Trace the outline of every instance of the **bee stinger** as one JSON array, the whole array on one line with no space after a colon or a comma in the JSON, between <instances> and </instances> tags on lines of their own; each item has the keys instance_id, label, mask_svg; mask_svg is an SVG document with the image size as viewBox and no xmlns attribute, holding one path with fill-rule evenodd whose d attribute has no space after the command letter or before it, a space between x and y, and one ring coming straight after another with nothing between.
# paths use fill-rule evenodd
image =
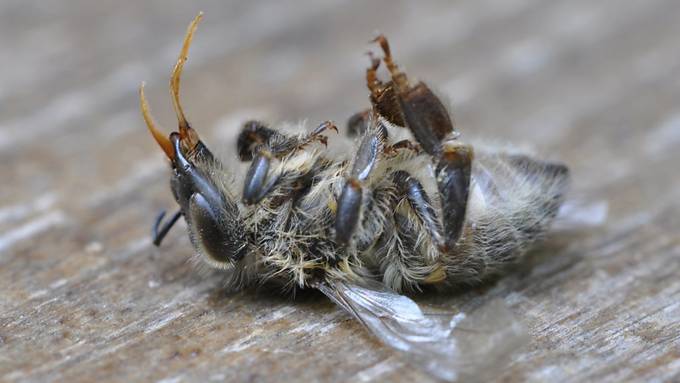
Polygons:
<instances>
[{"instance_id":1,"label":"bee stinger","mask_svg":"<svg viewBox=\"0 0 680 383\"><path fill-rule=\"evenodd\" d=\"M402 352L432 374L447 380L479 374L511 355L526 339L526 331L505 307L496 303L467 315L427 313L400 292L420 289L429 285L441 287L474 284L500 272L523 256L548 230L564 200L569 182L569 171L563 164L545 161L514 151L464 143L455 130L447 108L424 82L413 82L394 61L387 39L382 35L375 39L384 54L381 58L372 57L366 75L370 107L348 119L348 136L356 141L351 154L332 157L325 148L330 130L338 132L333 122L324 122L310 132L288 134L255 120L245 123L237 139L237 158L250 164L241 188L237 189L219 159L210 152L186 118L179 100L180 78L197 23L202 18L200 13L189 27L169 85L179 127L166 138L151 116L142 85L140 89L141 110L150 132L172 165L171 189L179 208L165 224L161 215L154 226L153 241L158 246L178 218L185 217L197 259L212 267L224 270L232 287L242 287L256 283L273 283L289 289L316 288L354 316L384 343ZM391 76L386 82L379 78L377 70L383 63Z\"/></svg>"}]
</instances>

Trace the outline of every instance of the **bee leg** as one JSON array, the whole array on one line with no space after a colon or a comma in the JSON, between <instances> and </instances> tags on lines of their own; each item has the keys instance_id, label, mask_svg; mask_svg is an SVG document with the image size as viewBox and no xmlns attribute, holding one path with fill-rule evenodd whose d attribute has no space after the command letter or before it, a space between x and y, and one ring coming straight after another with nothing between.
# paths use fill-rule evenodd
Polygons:
<instances>
[{"instance_id":1,"label":"bee leg","mask_svg":"<svg viewBox=\"0 0 680 383\"><path fill-rule=\"evenodd\" d=\"M347 130L346 132L347 136L352 137L361 136L367 131L369 123L370 110L369 109L356 113L349 118L347 122Z\"/></svg>"},{"instance_id":2,"label":"bee leg","mask_svg":"<svg viewBox=\"0 0 680 383\"><path fill-rule=\"evenodd\" d=\"M337 244L345 245L350 241L351 237L355 230L359 220L363 195L363 184L368 178L371 172L378 160L379 155L383 152L385 144L384 130L372 125L362 138L349 174L337 203L337 208L335 224L335 239Z\"/></svg>"},{"instance_id":3,"label":"bee leg","mask_svg":"<svg viewBox=\"0 0 680 383\"><path fill-rule=\"evenodd\" d=\"M177 221L182 215L181 208L167 221L161 227L161 223L167 211L161 211L156 219L152 228L152 240L154 245L158 247L161 243L164 238Z\"/></svg>"},{"instance_id":4,"label":"bee leg","mask_svg":"<svg viewBox=\"0 0 680 383\"><path fill-rule=\"evenodd\" d=\"M441 201L441 217L444 228L446 249L450 249L454 247L462 231L468 199L471 167L473 155L472 147L466 145L442 142L452 137L453 126L447 111L436 96L429 89L425 84L420 83L404 94L400 95L400 102L409 128L424 151L432 155L435 163L435 174Z\"/></svg>"},{"instance_id":5,"label":"bee leg","mask_svg":"<svg viewBox=\"0 0 680 383\"><path fill-rule=\"evenodd\" d=\"M453 124L447 110L438 97L421 81L414 86L410 85L406 76L393 61L387 39L382 35L377 37L375 41L379 43L384 53L384 61L390 73L397 92L398 101L406 126L410 129L420 147L434 158L436 180L441 202L441 218L443 225L445 250L451 249L456 243L461 234L464 222L469 191L470 175L473 152L471 146L447 143L446 141L454 138Z\"/></svg>"},{"instance_id":6,"label":"bee leg","mask_svg":"<svg viewBox=\"0 0 680 383\"><path fill-rule=\"evenodd\" d=\"M453 125L447 110L436 95L423 82L418 82L415 86L411 86L405 73L401 71L393 59L387 37L380 35L374 39L380 46L384 54L383 60L391 76L391 81L384 87L389 88L377 97L372 93L372 101L376 110L384 117L396 125L407 127L411 130L419 144L431 155L439 154L441 150L441 142L453 132Z\"/></svg>"},{"instance_id":7,"label":"bee leg","mask_svg":"<svg viewBox=\"0 0 680 383\"><path fill-rule=\"evenodd\" d=\"M440 248L444 246L444 241L442 237L442 229L437 216L430 199L421 183L407 172L402 170L398 170L392 174L392 178L397 190L397 198L395 203L405 197L415 214L426 229L435 245Z\"/></svg>"},{"instance_id":8,"label":"bee leg","mask_svg":"<svg viewBox=\"0 0 680 383\"><path fill-rule=\"evenodd\" d=\"M243 201L247 204L255 204L265 197L268 193L272 191L279 181L280 175L271 176L269 172L273 159L279 159L291 153L301 149L305 146L316 141L327 144L327 137L321 134L329 129L338 131L333 122L327 121L320 125L311 132L297 137L286 137L277 132L269 137L269 142L256 148L256 152L254 156L245 178L243 193Z\"/></svg>"},{"instance_id":9,"label":"bee leg","mask_svg":"<svg viewBox=\"0 0 680 383\"><path fill-rule=\"evenodd\" d=\"M405 198L408 202L416 216L426 229L433 242L442 252L447 253L453 248L460 237L464 224L469 192L470 176L473 155L472 148L466 145L453 145L449 144L442 147L442 157L436 160L435 175L441 208L439 214L435 211L430 198L421 183L414 177L405 171L399 170L392 173L392 179L396 189L393 203L395 205ZM417 146L415 150L420 150Z\"/></svg>"},{"instance_id":10,"label":"bee leg","mask_svg":"<svg viewBox=\"0 0 680 383\"><path fill-rule=\"evenodd\" d=\"M237 143L237 149L239 157L242 161L251 161L261 147L265 147L277 158L281 158L286 155L300 149L313 142L320 142L327 146L327 137L322 134L328 129L338 131L332 122L326 121L321 124L311 132L297 136L288 136L268 127L264 123L257 121L248 121L244 125L238 138Z\"/></svg>"},{"instance_id":11,"label":"bee leg","mask_svg":"<svg viewBox=\"0 0 680 383\"><path fill-rule=\"evenodd\" d=\"M425 84L421 82L414 87L399 95L399 102L405 118L406 124L422 148L431 155L439 157L442 153L442 142L448 138L453 138L453 124L446 109L439 99Z\"/></svg>"},{"instance_id":12,"label":"bee leg","mask_svg":"<svg viewBox=\"0 0 680 383\"><path fill-rule=\"evenodd\" d=\"M437 161L435 172L441 203L441 217L444 228L446 250L451 250L459 239L464 225L469 192L470 178L473 155L472 147L465 145L445 145L442 150L442 154Z\"/></svg>"},{"instance_id":13,"label":"bee leg","mask_svg":"<svg viewBox=\"0 0 680 383\"><path fill-rule=\"evenodd\" d=\"M257 121L248 121L243 126L237 140L237 149L239 157L242 161L248 161L252 160L257 151L258 146L263 146L276 141L284 141L288 139L282 134L266 126L263 122Z\"/></svg>"},{"instance_id":14,"label":"bee leg","mask_svg":"<svg viewBox=\"0 0 680 383\"><path fill-rule=\"evenodd\" d=\"M302 135L298 137L293 141L295 145L293 151L301 149L310 144L314 142L319 142L326 146L327 146L327 137L321 133L323 133L328 130L332 130L338 133L338 129L332 121L325 121L319 125L311 132L307 134ZM281 151L284 155L290 152L283 150Z\"/></svg>"},{"instance_id":15,"label":"bee leg","mask_svg":"<svg viewBox=\"0 0 680 383\"><path fill-rule=\"evenodd\" d=\"M376 58L369 51L369 56L371 60L371 65L366 72L366 78L367 86L370 92L370 100L374 110L381 116L394 125L404 127L405 125L404 117L399 104L394 82L384 83L378 79L377 70L380 64L380 60Z\"/></svg>"},{"instance_id":16,"label":"bee leg","mask_svg":"<svg viewBox=\"0 0 680 383\"><path fill-rule=\"evenodd\" d=\"M271 152L262 148L256 154L249 168L245 178L242 197L244 202L249 205L257 203L265 197L275 186L279 178L278 176L270 177L269 170L273 156Z\"/></svg>"},{"instance_id":17,"label":"bee leg","mask_svg":"<svg viewBox=\"0 0 680 383\"><path fill-rule=\"evenodd\" d=\"M382 50L384 55L383 60L391 76L393 82L400 93L404 90L409 88L408 78L405 73L400 70L394 61L392 56L391 51L388 40L384 35L380 34L372 41L379 44Z\"/></svg>"},{"instance_id":18,"label":"bee leg","mask_svg":"<svg viewBox=\"0 0 680 383\"><path fill-rule=\"evenodd\" d=\"M338 133L338 129L332 121L325 121L320 124L313 130L311 132L291 137L284 141L280 142L271 142L270 140L269 148L276 158L281 158L289 154L297 151L312 143L318 142L327 147L327 136L323 135L324 132L328 130L332 130Z\"/></svg>"},{"instance_id":19,"label":"bee leg","mask_svg":"<svg viewBox=\"0 0 680 383\"><path fill-rule=\"evenodd\" d=\"M335 222L335 242L340 245L346 245L350 242L351 237L355 230L359 220L361 205L363 198L363 190L361 185L356 179L352 178L347 180L344 186L339 200L338 201Z\"/></svg>"},{"instance_id":20,"label":"bee leg","mask_svg":"<svg viewBox=\"0 0 680 383\"><path fill-rule=\"evenodd\" d=\"M405 151L409 151L413 154L419 154L422 152L422 148L416 143L408 139L404 139L388 146L384 149L387 156L393 157L399 155Z\"/></svg>"}]
</instances>

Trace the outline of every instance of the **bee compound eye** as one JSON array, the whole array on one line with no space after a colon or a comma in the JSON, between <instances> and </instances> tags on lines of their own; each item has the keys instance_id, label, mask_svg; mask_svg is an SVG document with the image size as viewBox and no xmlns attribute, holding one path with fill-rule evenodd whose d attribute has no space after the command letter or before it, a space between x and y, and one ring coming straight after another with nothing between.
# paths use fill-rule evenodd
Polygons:
<instances>
[{"instance_id":1,"label":"bee compound eye","mask_svg":"<svg viewBox=\"0 0 680 383\"><path fill-rule=\"evenodd\" d=\"M189 225L192 235L192 242L199 252L207 258L209 262L215 266L220 266L220 264L229 265L233 262L241 259L245 256L247 245L244 230L236 215L231 215L227 209L214 206L200 193L195 193L190 197L189 208Z\"/></svg>"}]
</instances>

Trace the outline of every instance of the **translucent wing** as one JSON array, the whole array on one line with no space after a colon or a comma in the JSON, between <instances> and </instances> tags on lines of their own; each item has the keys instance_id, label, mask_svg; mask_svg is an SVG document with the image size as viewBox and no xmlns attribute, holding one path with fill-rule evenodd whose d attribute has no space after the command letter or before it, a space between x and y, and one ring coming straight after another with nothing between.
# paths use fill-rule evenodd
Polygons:
<instances>
[{"instance_id":1,"label":"translucent wing","mask_svg":"<svg viewBox=\"0 0 680 383\"><path fill-rule=\"evenodd\" d=\"M360 286L342 281L331 281L318 285L319 290L354 316L385 344L406 354L407 358L431 374L441 379L452 381L459 379L472 380L485 380L494 376L514 352L528 341L527 330L500 301L494 301L469 314L462 313L426 313L410 298L398 294L375 282Z\"/></svg>"},{"instance_id":2,"label":"translucent wing","mask_svg":"<svg viewBox=\"0 0 680 383\"><path fill-rule=\"evenodd\" d=\"M608 202L603 200L595 201L590 201L585 198L575 197L571 197L562 204L552 225L552 231L576 231L601 226L606 220L608 212Z\"/></svg>"}]
</instances>

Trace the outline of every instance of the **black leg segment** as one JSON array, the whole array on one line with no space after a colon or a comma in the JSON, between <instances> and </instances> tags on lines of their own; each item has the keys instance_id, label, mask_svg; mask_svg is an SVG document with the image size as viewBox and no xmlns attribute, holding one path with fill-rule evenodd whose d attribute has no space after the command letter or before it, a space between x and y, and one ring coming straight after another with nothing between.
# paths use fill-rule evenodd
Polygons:
<instances>
[{"instance_id":1,"label":"black leg segment","mask_svg":"<svg viewBox=\"0 0 680 383\"><path fill-rule=\"evenodd\" d=\"M460 237L464 224L469 192L471 167L473 156L473 152L470 146L459 145L453 146L444 146L441 157L436 166L436 175L438 190L440 195L442 212L442 220L444 229L445 241L446 246L449 250L453 248Z\"/></svg>"},{"instance_id":2,"label":"black leg segment","mask_svg":"<svg viewBox=\"0 0 680 383\"><path fill-rule=\"evenodd\" d=\"M335 225L336 233L336 241L338 244L345 245L350 241L351 237L355 230L361 214L361 206L363 190L362 183L367 180L379 159L380 154L383 152L385 143L384 130L377 126L371 126L364 134L358 149L348 177L345 181L341 195L337 203L337 208ZM377 124L377 120L372 123Z\"/></svg>"},{"instance_id":3,"label":"black leg segment","mask_svg":"<svg viewBox=\"0 0 680 383\"><path fill-rule=\"evenodd\" d=\"M259 121L248 121L243 126L237 140L237 149L239 157L241 161L248 161L252 160L258 146L266 145L277 136L282 136L281 133L269 128L263 123Z\"/></svg>"},{"instance_id":4,"label":"black leg segment","mask_svg":"<svg viewBox=\"0 0 680 383\"><path fill-rule=\"evenodd\" d=\"M270 164L272 160L272 156L270 152L263 150L256 154L249 168L244 181L243 198L244 203L251 205L252 204L256 204L270 192L276 184L278 177L270 177L269 174Z\"/></svg>"}]
</instances>

